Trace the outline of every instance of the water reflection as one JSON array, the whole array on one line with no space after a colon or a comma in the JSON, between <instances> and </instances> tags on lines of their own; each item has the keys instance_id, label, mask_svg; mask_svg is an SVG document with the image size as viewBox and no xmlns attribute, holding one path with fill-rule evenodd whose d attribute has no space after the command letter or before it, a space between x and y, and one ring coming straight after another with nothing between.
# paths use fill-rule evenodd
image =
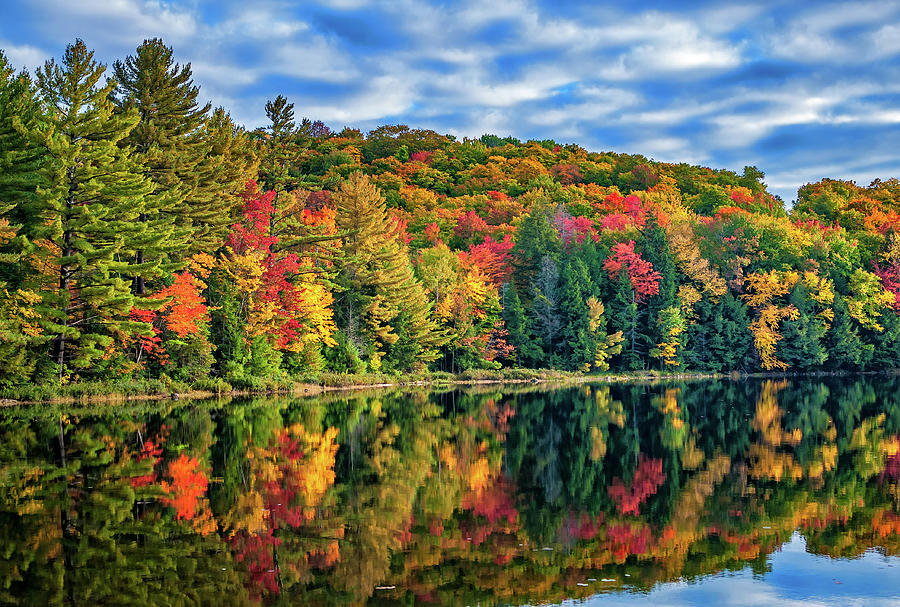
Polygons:
<instances>
[{"instance_id":1,"label":"water reflection","mask_svg":"<svg viewBox=\"0 0 900 607\"><path fill-rule=\"evenodd\" d=\"M846 381L771 381L580 387L546 391L508 387L438 393L414 392L341 395L309 400L271 400L121 406L107 409L7 409L0 420L0 603L25 605L298 604L316 605L461 604L500 605L559 601L621 590L646 591L665 581L697 579L727 571L767 572L772 553L795 535L809 553L853 558L873 549L890 556L900 549L900 380L881 378Z\"/></svg>"}]
</instances>

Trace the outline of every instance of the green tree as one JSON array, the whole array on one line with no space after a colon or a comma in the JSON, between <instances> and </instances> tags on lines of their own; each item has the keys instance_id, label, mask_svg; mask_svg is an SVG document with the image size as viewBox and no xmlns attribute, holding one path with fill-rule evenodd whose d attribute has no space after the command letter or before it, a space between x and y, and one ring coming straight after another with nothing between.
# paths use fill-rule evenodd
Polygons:
<instances>
[{"instance_id":1,"label":"green tree","mask_svg":"<svg viewBox=\"0 0 900 607\"><path fill-rule=\"evenodd\" d=\"M522 221L518 229L514 254L516 262L517 281L520 285L527 285L541 269L544 258L548 257L555 262L559 260L561 249L561 243L558 232L549 220L550 212L545 201L542 199L535 202L529 213Z\"/></svg>"},{"instance_id":2,"label":"green tree","mask_svg":"<svg viewBox=\"0 0 900 607\"><path fill-rule=\"evenodd\" d=\"M167 270L175 269L184 255L188 237L203 239L203 225L189 225L208 210L199 207L194 191L198 184L198 166L207 152L203 130L211 105L198 105L199 87L194 86L190 64L180 65L174 62L173 50L157 37L146 41L136 48L136 53L112 65L116 86L114 98L118 111L126 115L136 111L141 120L119 144L123 147L131 147L135 159L143 165L144 171L152 186L138 220L151 224L149 231L154 240L143 243L136 253L136 263L157 259L176 262L160 267ZM135 292L142 295L145 291L144 276L137 276L134 285Z\"/></svg>"},{"instance_id":3,"label":"green tree","mask_svg":"<svg viewBox=\"0 0 900 607\"><path fill-rule=\"evenodd\" d=\"M336 305L337 315L348 337L369 353L369 365L372 370L380 370L386 354L394 352L397 363L406 368L412 361L427 362L437 358L437 349L446 342L446 337L431 316L431 307L421 283L415 278L405 244L399 240L395 224L386 214L384 199L368 178L360 173L352 173L336 194L337 225L343 236L343 258L338 262L340 283L346 289Z\"/></svg>"},{"instance_id":4,"label":"green tree","mask_svg":"<svg viewBox=\"0 0 900 607\"><path fill-rule=\"evenodd\" d=\"M672 337L667 333L678 324L671 310L677 310L676 294L677 290L677 271L674 258L671 252L665 232L659 225L655 216L651 214L644 228L639 241L639 247L645 260L651 263L654 270L660 274L658 284L659 292L650 298L647 305L646 326L643 331L647 341L644 347L647 351L659 349L661 343L670 343ZM670 311L664 314L665 309ZM660 320L663 315L666 319Z\"/></svg>"},{"instance_id":5,"label":"green tree","mask_svg":"<svg viewBox=\"0 0 900 607\"><path fill-rule=\"evenodd\" d=\"M557 262L548 256L544 256L537 274L532 284L532 315L535 334L540 340L545 357L544 363L556 366L561 362L558 353L559 340L561 339L562 321L559 309L559 270Z\"/></svg>"},{"instance_id":6,"label":"green tree","mask_svg":"<svg viewBox=\"0 0 900 607\"><path fill-rule=\"evenodd\" d=\"M809 371L819 367L828 359L828 352L825 346L825 340L829 326L820 314L815 301L811 297L805 284L801 281L794 288L788 301L798 309L797 318L786 318L782 324L782 339L778 345L778 357L794 369L802 371Z\"/></svg>"},{"instance_id":7,"label":"green tree","mask_svg":"<svg viewBox=\"0 0 900 607\"><path fill-rule=\"evenodd\" d=\"M869 363L874 355L875 345L864 341L857 324L850 315L846 304L842 296L836 294L833 306L834 314L834 319L826 339L827 348L829 355L827 361L830 367L838 369L857 370L864 369Z\"/></svg>"},{"instance_id":8,"label":"green tree","mask_svg":"<svg viewBox=\"0 0 900 607\"><path fill-rule=\"evenodd\" d=\"M40 131L46 118L34 84L25 72L16 74L9 64L4 54L0 50L0 282L14 289L20 287L31 269L24 265L22 255L27 249L28 241L39 222L35 216L38 199L37 190L47 186L46 175L42 170L47 162L45 150L38 140L28 134Z\"/></svg>"},{"instance_id":9,"label":"green tree","mask_svg":"<svg viewBox=\"0 0 900 607\"><path fill-rule=\"evenodd\" d=\"M565 264L561 277L560 296L560 311L563 334L567 348L566 366L571 369L584 372L609 370L609 358L621 352L623 338L620 332L610 334L607 330L607 324L604 305L594 294L595 289L586 265L581 259L577 257Z\"/></svg>"},{"instance_id":10,"label":"green tree","mask_svg":"<svg viewBox=\"0 0 900 607\"><path fill-rule=\"evenodd\" d=\"M201 132L205 154L196 167L196 174L192 177L195 182L188 201L191 207L187 212L191 226L191 236L186 255L214 250L220 246L230 227L236 220L242 204L241 196L248 181L256 178L258 163L247 133L233 122L229 114L222 108L215 108L204 123Z\"/></svg>"},{"instance_id":11,"label":"green tree","mask_svg":"<svg viewBox=\"0 0 900 607\"><path fill-rule=\"evenodd\" d=\"M641 320L646 311L646 307L639 307L636 300L634 290L626 272L621 272L618 277L613 283L613 295L609 302L609 318L612 328L623 336L625 341L622 348L621 355L624 369L637 370L644 368L643 355L647 353L643 349L642 329Z\"/></svg>"},{"instance_id":12,"label":"green tree","mask_svg":"<svg viewBox=\"0 0 900 607\"><path fill-rule=\"evenodd\" d=\"M148 231L153 225L136 221L144 209L144 199L151 189L140 168L118 144L139 121L136 112L116 113L110 97L116 83L110 79L103 87L98 84L105 70L80 39L67 47L61 65L50 59L37 73L37 84L49 111L47 128L22 129L44 145L49 161L43 171L48 187L39 189L34 214L37 224L30 228L34 241L40 244L39 261L48 270L37 290L41 293L41 321L46 333L54 335L52 357L61 377L68 363L84 369L112 344L114 336L127 336L146 330L146 325L129 320L130 311L136 302L126 277L153 276L159 272L159 261L134 264L136 249L156 237Z\"/></svg>"},{"instance_id":13,"label":"green tree","mask_svg":"<svg viewBox=\"0 0 900 607\"><path fill-rule=\"evenodd\" d=\"M560 283L560 301L559 306L561 315L562 331L567 349L566 366L574 370L589 370L594 364L595 339L590 329L591 313L586 300L592 295L592 284L585 265L580 259L576 258L563 266Z\"/></svg>"},{"instance_id":14,"label":"green tree","mask_svg":"<svg viewBox=\"0 0 900 607\"><path fill-rule=\"evenodd\" d=\"M544 357L544 353L534 336L531 325L531 320L522 304L515 287L512 283L505 283L502 288L501 300L503 316L506 328L509 334L510 342L515 348L515 360L518 365L526 367L536 367Z\"/></svg>"},{"instance_id":15,"label":"green tree","mask_svg":"<svg viewBox=\"0 0 900 607\"><path fill-rule=\"evenodd\" d=\"M745 303L728 292L715 302L705 298L700 300L694 307L696 318L694 322L688 323L685 331L684 362L689 369L702 371L725 372L746 370L751 363L752 353L752 335L748 328L750 320Z\"/></svg>"}]
</instances>

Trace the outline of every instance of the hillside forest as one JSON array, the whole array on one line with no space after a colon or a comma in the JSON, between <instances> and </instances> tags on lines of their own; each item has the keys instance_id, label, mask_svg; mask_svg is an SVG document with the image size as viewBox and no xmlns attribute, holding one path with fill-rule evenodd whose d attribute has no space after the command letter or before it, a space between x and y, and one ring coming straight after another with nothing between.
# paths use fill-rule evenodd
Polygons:
<instances>
[{"instance_id":1,"label":"hillside forest","mask_svg":"<svg viewBox=\"0 0 900 607\"><path fill-rule=\"evenodd\" d=\"M203 103L189 64L178 64L166 43L152 38L112 65L102 65L80 39L32 73L18 73L0 53L0 388L126 378L167 378L189 382L217 379L238 387L329 372L394 374L510 368L551 368L582 372L649 370L717 372L875 370L900 367L900 180L890 179L865 186L829 179L802 186L790 208L766 189L763 172L749 165L740 172L653 161L639 155L588 151L577 145L488 135L468 140L402 125L336 131L315 119L301 117L281 94L264 104L269 124L252 131L235 123L226 109Z\"/></svg>"}]
</instances>

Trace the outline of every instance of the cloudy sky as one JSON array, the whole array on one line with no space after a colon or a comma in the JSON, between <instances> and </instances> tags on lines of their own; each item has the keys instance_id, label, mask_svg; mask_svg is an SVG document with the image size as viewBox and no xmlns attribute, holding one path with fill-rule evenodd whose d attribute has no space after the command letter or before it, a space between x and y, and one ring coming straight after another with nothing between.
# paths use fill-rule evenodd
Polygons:
<instances>
[{"instance_id":1,"label":"cloudy sky","mask_svg":"<svg viewBox=\"0 0 900 607\"><path fill-rule=\"evenodd\" d=\"M900 2L808 3L673 2L647 1L632 10L590 1L478 0L456 3L427 0L327 0L299 2L252 0L2 0L0 46L16 66L32 68L51 56L60 57L67 43L81 36L106 64L131 53L144 38L158 36L174 47L179 61L190 61L203 94L249 128L264 124L264 101L282 93L295 103L297 114L323 120L336 130L348 124L365 130L393 122L474 138L484 133L579 143L590 150L640 153L659 161L682 161L737 170L750 163L765 171L770 189L791 202L799 185L827 176L867 183L874 178L900 175Z\"/></svg>"}]
</instances>

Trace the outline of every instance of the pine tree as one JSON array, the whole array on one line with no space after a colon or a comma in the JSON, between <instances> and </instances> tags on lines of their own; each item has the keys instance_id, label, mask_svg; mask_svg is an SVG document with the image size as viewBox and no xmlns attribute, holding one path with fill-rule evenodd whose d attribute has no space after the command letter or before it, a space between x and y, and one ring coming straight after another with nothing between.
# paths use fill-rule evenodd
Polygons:
<instances>
[{"instance_id":1,"label":"pine tree","mask_svg":"<svg viewBox=\"0 0 900 607\"><path fill-rule=\"evenodd\" d=\"M543 351L534 338L530 319L522 304L515 287L512 283L506 283L502 288L502 312L505 326L509 334L510 341L515 348L515 359L518 366L531 367L537 366L544 357Z\"/></svg>"},{"instance_id":2,"label":"pine tree","mask_svg":"<svg viewBox=\"0 0 900 607\"><path fill-rule=\"evenodd\" d=\"M204 156L195 169L195 183L188 201L190 208L185 212L191 224L191 238L186 252L188 256L212 250L220 246L231 226L237 219L241 206L242 197L247 183L256 177L258 163L246 132L234 124L229 114L222 108L216 108L205 122L200 135L203 142Z\"/></svg>"},{"instance_id":3,"label":"pine tree","mask_svg":"<svg viewBox=\"0 0 900 607\"><path fill-rule=\"evenodd\" d=\"M558 262L560 254L561 244L558 232L551 223L549 218L550 212L544 201L537 201L527 216L523 220L517 232L516 244L513 252L516 262L517 280L521 286L527 285L541 269L545 257Z\"/></svg>"},{"instance_id":4,"label":"pine tree","mask_svg":"<svg viewBox=\"0 0 900 607\"><path fill-rule=\"evenodd\" d=\"M585 372L594 370L603 371L609 369L609 358L621 352L622 333L608 334L604 304L593 294L594 288L585 264L581 259L576 258L565 265L562 275L560 291L560 310L562 317L563 332L568 350L567 365L570 369Z\"/></svg>"},{"instance_id":5,"label":"pine tree","mask_svg":"<svg viewBox=\"0 0 900 607\"><path fill-rule=\"evenodd\" d=\"M116 81L114 97L118 111L125 114L136 111L140 118L138 123L120 143L123 147L130 146L137 161L141 163L153 189L145 200L144 211L139 217L139 221L151 224L147 232L154 235L154 239L142 244L136 254L136 263L157 259L176 262L160 267L169 270L175 269L184 258L191 220L200 212L194 192L197 186L198 166L207 151L202 131L211 104L200 107L197 101L200 88L193 85L190 64L180 66L174 62L172 48L165 45L160 38L143 41L136 49L136 54L114 64L113 70ZM135 292L142 295L145 291L144 277L139 275L135 280Z\"/></svg>"},{"instance_id":6,"label":"pine tree","mask_svg":"<svg viewBox=\"0 0 900 607\"><path fill-rule=\"evenodd\" d=\"M828 365L832 368L850 370L863 370L871 361L875 352L875 345L864 341L859 330L858 325L850 315L843 297L836 296L833 304L834 320L826 338L828 354Z\"/></svg>"},{"instance_id":7,"label":"pine tree","mask_svg":"<svg viewBox=\"0 0 900 607\"><path fill-rule=\"evenodd\" d=\"M29 131L37 132L45 118L34 84L26 73L15 74L0 51L0 281L15 290L22 284L30 270L22 264L22 256L32 229L39 223L33 215L38 189L48 184L41 169L46 163L45 151L36 139L27 135Z\"/></svg>"},{"instance_id":8,"label":"pine tree","mask_svg":"<svg viewBox=\"0 0 900 607\"><path fill-rule=\"evenodd\" d=\"M644 257L660 275L658 282L658 293L649 299L647 307L646 326L642 331L646 338L645 350L659 350L662 343L670 343L671 336L667 334L678 323L672 310L677 311L676 301L677 281L677 271L674 258L671 252L665 232L659 225L655 215L651 215L643 230L639 244Z\"/></svg>"},{"instance_id":9,"label":"pine tree","mask_svg":"<svg viewBox=\"0 0 900 607\"><path fill-rule=\"evenodd\" d=\"M713 360L720 361L720 371L739 371L744 370L751 365L753 337L749 329L750 317L747 307L742 300L729 293L721 298L717 306L712 329L712 337L709 347Z\"/></svg>"},{"instance_id":10,"label":"pine tree","mask_svg":"<svg viewBox=\"0 0 900 607\"><path fill-rule=\"evenodd\" d=\"M67 363L84 368L106 351L116 334L122 336L146 329L146 325L128 320L135 302L127 277L156 275L159 263L130 264L137 248L155 237L147 232L150 224L135 221L144 209L144 199L151 188L137 164L117 145L139 121L136 113L116 113L110 98L115 82L109 81L102 87L98 84L105 71L80 39L67 47L61 65L50 59L37 73L37 85L50 112L48 128L22 129L42 143L50 160L43 170L48 186L39 190L33 211L38 223L29 230L40 250L37 255L45 273L40 285L42 322L45 332L54 336L52 358L62 377Z\"/></svg>"},{"instance_id":11,"label":"pine tree","mask_svg":"<svg viewBox=\"0 0 900 607\"><path fill-rule=\"evenodd\" d=\"M565 339L567 368L588 371L592 366L594 359L594 341L590 329L590 312L586 300L591 295L592 285L585 266L581 260L576 258L563 266L560 289L560 310L562 318L562 332Z\"/></svg>"},{"instance_id":12,"label":"pine tree","mask_svg":"<svg viewBox=\"0 0 900 607\"><path fill-rule=\"evenodd\" d=\"M900 365L900 317L893 311L886 311L880 319L883 330L879 332L869 330L870 342L874 347L870 365L874 368L879 369L897 369Z\"/></svg>"},{"instance_id":13,"label":"pine tree","mask_svg":"<svg viewBox=\"0 0 900 607\"><path fill-rule=\"evenodd\" d=\"M336 307L346 334L355 342L365 341L370 355L369 363L372 370L380 370L382 360L391 348L396 352L396 362L402 359L426 362L437 358L437 349L447 341L431 316L431 308L422 285L415 279L405 246L397 237L396 224L387 217L384 199L368 178L360 173L353 173L343 184L335 196L337 211L337 226L343 234L343 259L339 261L341 283L347 290Z\"/></svg>"},{"instance_id":14,"label":"pine tree","mask_svg":"<svg viewBox=\"0 0 900 607\"><path fill-rule=\"evenodd\" d=\"M778 357L786 363L790 368L800 371L809 371L819 367L829 358L824 341L828 331L828 327L821 317L816 316L815 301L811 299L807 288L803 283L799 283L793 290L789 299L791 304L796 308L798 313L796 318L786 318L782 324L783 339L778 343Z\"/></svg>"},{"instance_id":15,"label":"pine tree","mask_svg":"<svg viewBox=\"0 0 900 607\"><path fill-rule=\"evenodd\" d=\"M744 371L751 363L752 335L748 328L750 320L746 306L743 301L727 293L714 302L704 297L694 305L695 320L688 323L684 335L683 357L686 368L693 370L719 372Z\"/></svg>"},{"instance_id":16,"label":"pine tree","mask_svg":"<svg viewBox=\"0 0 900 607\"><path fill-rule=\"evenodd\" d=\"M626 272L621 272L613 282L613 296L609 303L610 313L610 321L613 329L624 337L624 342L621 354L625 369L636 370L643 368L643 344L641 338L641 319L645 309L638 306L634 289Z\"/></svg>"},{"instance_id":17,"label":"pine tree","mask_svg":"<svg viewBox=\"0 0 900 607\"><path fill-rule=\"evenodd\" d=\"M559 308L559 269L557 263L550 256L545 256L542 260L532 285L532 311L535 334L539 337L545 357L542 363L554 366L560 364L560 358L558 350L562 327L562 321Z\"/></svg>"},{"instance_id":18,"label":"pine tree","mask_svg":"<svg viewBox=\"0 0 900 607\"><path fill-rule=\"evenodd\" d=\"M286 203L280 199L287 196L297 188L297 180L292 177L293 162L300 153L293 139L297 129L294 120L294 105L290 103L282 95L278 95L275 100L266 101L265 112L270 121L262 145L260 172L260 182L263 187L276 193L275 202L276 209Z\"/></svg>"},{"instance_id":19,"label":"pine tree","mask_svg":"<svg viewBox=\"0 0 900 607\"><path fill-rule=\"evenodd\" d=\"M685 328L685 321L679 306L670 306L659 311L656 317L656 334L662 340L648 351L651 356L660 360L661 369L676 368L682 364L682 340L681 335Z\"/></svg>"}]
</instances>

